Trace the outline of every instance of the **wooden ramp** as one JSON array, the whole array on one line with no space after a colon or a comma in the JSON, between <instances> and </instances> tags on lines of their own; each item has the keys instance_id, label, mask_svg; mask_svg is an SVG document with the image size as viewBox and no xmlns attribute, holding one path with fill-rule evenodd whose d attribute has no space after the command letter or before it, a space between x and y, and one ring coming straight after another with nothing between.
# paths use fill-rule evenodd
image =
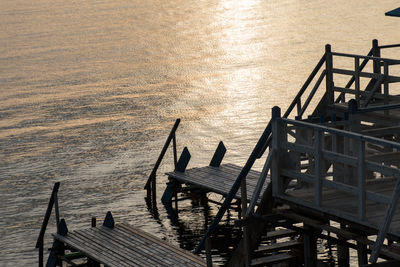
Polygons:
<instances>
[{"instance_id":1,"label":"wooden ramp","mask_svg":"<svg viewBox=\"0 0 400 267\"><path fill-rule=\"evenodd\" d=\"M101 263L105 266L206 266L205 261L201 258L190 253L182 249L175 247L170 244L132 226L125 224L120 224L114 225L113 220L111 224L105 222L102 226L69 232L62 234L53 234L55 247L59 244L58 248L62 247L77 251L81 254L81 257L86 257L91 266L100 266ZM66 254L54 253L54 248L48 262L47 266L55 266L50 263L55 262L60 259L66 261L71 264L71 262Z\"/></svg>"},{"instance_id":2,"label":"wooden ramp","mask_svg":"<svg viewBox=\"0 0 400 267\"><path fill-rule=\"evenodd\" d=\"M214 192L222 195L227 196L240 172L242 168L236 165L228 163L229 164L223 164L218 167L208 166L189 169L183 172L175 171L167 173L169 177L187 185L193 185L210 192ZM250 200L255 189L258 180L260 176L260 172L251 170L246 178L247 186L247 198ZM267 178L267 182L265 183L262 191L265 191L270 178ZM234 198L241 199L241 194L239 190ZM260 201L262 193L258 200Z\"/></svg>"}]
</instances>

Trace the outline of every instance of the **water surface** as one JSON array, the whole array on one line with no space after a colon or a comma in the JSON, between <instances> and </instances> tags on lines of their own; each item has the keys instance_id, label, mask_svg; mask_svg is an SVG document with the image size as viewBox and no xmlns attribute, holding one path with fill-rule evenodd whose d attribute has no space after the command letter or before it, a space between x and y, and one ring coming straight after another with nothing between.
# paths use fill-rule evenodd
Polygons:
<instances>
[{"instance_id":1,"label":"water surface","mask_svg":"<svg viewBox=\"0 0 400 267\"><path fill-rule=\"evenodd\" d=\"M334 51L367 54L375 37L383 44L400 43L400 19L384 16L384 12L399 6L397 1L333 1L321 0L246 1L224 0L120 1L2 0L0 7L0 266L31 266L37 263L37 252L34 247L52 187L55 181L61 181L59 197L61 213L71 229L89 226L92 215L101 218L111 209L117 222L127 222L181 247L192 250L207 225L203 213L215 214L215 206L209 212L188 202L181 203L180 221L174 225L159 204L160 219L156 221L145 206L143 186L176 118L183 119L177 134L179 152L187 145L192 154L191 167L207 164L220 139L224 141L228 149L225 161L243 165L270 118L271 108L276 105L286 108L323 53L325 43L331 43ZM166 180L164 172L172 169L172 152L168 152L168 157L161 167L158 178L158 196L162 195ZM50 246L54 223L51 219L45 245Z\"/></svg>"}]
</instances>

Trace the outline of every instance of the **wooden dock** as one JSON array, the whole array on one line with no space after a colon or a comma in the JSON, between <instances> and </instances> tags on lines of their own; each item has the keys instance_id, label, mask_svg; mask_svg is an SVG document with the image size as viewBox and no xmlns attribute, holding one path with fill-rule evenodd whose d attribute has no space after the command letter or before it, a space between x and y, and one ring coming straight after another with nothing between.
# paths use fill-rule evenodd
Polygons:
<instances>
[{"instance_id":1,"label":"wooden dock","mask_svg":"<svg viewBox=\"0 0 400 267\"><path fill-rule=\"evenodd\" d=\"M211 192L219 194L225 197L227 196L236 178L239 174L241 170L241 167L230 163L226 164L223 164L218 167L208 166L188 169L183 172L176 171L167 173L168 177L177 181L183 184L195 186L208 192ZM261 173L257 171L251 170L247 176L246 183L247 181L247 200L249 202L256 187L256 186ZM241 201L241 193L239 190L234 198ZM262 191L265 191L267 184L264 184ZM259 196L258 203L260 200Z\"/></svg>"},{"instance_id":2,"label":"wooden dock","mask_svg":"<svg viewBox=\"0 0 400 267\"><path fill-rule=\"evenodd\" d=\"M272 112L272 119L266 128L245 165L238 174L224 202L195 251L199 253L204 247L205 241L212 236L225 212L239 192L243 193L250 184L247 180L253 164L264 152L268 151L264 167L253 193L249 189L250 203L242 206L243 219L238 221L243 228L243 237L227 266L247 266L253 263L270 263L273 255L257 255L261 237L272 225L294 230L304 239L302 266L313 266L317 264L316 242L318 237L334 242L338 247L338 267L349 266L349 248L357 249L359 266L379 266L377 259L388 259L387 266L400 266L400 252L398 248L400 243L400 209L397 205L400 199L400 99L397 85L400 81L400 76L393 66L400 65L400 60L381 57L382 49L400 48L400 44L381 46L373 39L371 51L365 56L331 51L331 45L326 45L324 54L286 111L282 116L279 108L275 107ZM341 61L351 61L352 68L337 67ZM275 208L279 203L290 208L282 213ZM306 112L313 101L315 110ZM325 87L322 94L316 94L320 87ZM327 235L323 231L335 233L335 237ZM296 187L288 188L290 183L297 183ZM348 76L347 85L341 78Z\"/></svg>"},{"instance_id":3,"label":"wooden dock","mask_svg":"<svg viewBox=\"0 0 400 267\"><path fill-rule=\"evenodd\" d=\"M180 248L174 246L154 236L128 224L115 224L112 214L108 211L102 226L96 226L97 218L92 218L91 227L79 230L69 231L66 223L64 219L60 219L60 215L57 196L60 184L58 181L53 188L47 209L36 245L39 250L39 267L43 267L44 263L43 255L44 253L44 236L51 213L54 206L57 227L57 231L53 236L54 241L45 267L68 266L85 266L96 267L105 266L109 267L132 266L191 266L195 267L208 266L202 258Z\"/></svg>"},{"instance_id":4,"label":"wooden dock","mask_svg":"<svg viewBox=\"0 0 400 267\"><path fill-rule=\"evenodd\" d=\"M60 234L53 234L55 242L63 243L64 250L69 249L79 252L82 256L86 256L92 264L102 264L106 266L116 266L114 267L126 266L194 266L192 267L206 266L205 261L201 258L174 246L141 230L127 224L117 224L113 227L102 226L68 232L66 235ZM68 259L68 255L55 255L60 259L72 263Z\"/></svg>"}]
</instances>

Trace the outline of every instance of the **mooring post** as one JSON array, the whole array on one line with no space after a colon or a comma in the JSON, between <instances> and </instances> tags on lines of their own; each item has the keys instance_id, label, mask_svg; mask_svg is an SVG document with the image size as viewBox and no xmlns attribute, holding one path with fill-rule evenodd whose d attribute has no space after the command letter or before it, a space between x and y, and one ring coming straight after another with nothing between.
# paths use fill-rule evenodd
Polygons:
<instances>
[{"instance_id":1,"label":"mooring post","mask_svg":"<svg viewBox=\"0 0 400 267\"><path fill-rule=\"evenodd\" d=\"M330 105L334 103L334 99L333 80L333 59L331 51L331 46L332 45L328 44L325 47L325 54L326 62L325 60L326 66L326 75L325 80L326 78L326 92L328 105Z\"/></svg>"}]
</instances>

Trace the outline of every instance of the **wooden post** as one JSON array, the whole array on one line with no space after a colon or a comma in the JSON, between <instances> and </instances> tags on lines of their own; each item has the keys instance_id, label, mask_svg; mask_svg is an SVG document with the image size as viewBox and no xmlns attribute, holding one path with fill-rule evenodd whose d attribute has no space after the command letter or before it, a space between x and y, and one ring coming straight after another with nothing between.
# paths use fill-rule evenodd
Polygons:
<instances>
[{"instance_id":1,"label":"wooden post","mask_svg":"<svg viewBox=\"0 0 400 267\"><path fill-rule=\"evenodd\" d=\"M56 196L59 189L60 183L61 182L56 182L53 187L53 189L51 195L46 212L37 241L35 247L40 249L39 250L39 267L43 267L43 255L44 247L43 249L44 243L43 245L44 236L47 226L51 213L54 204L56 200ZM57 222L57 229L58 231L58 226L59 222ZM57 221L57 218L59 215L55 217ZM58 209L58 203L57 205L57 211Z\"/></svg>"},{"instance_id":2,"label":"wooden post","mask_svg":"<svg viewBox=\"0 0 400 267\"><path fill-rule=\"evenodd\" d=\"M274 150L275 154L275 155L272 159L271 169L272 185L272 189L273 195L274 197L280 194L281 193L281 189L280 184L281 182L279 178L279 159L280 155L279 146L279 138L280 140L279 131L279 125L278 119L281 117L280 108L276 106L272 108L272 149Z\"/></svg>"},{"instance_id":3,"label":"wooden post","mask_svg":"<svg viewBox=\"0 0 400 267\"><path fill-rule=\"evenodd\" d=\"M388 64L385 60L384 65L384 99L384 105L388 105L389 103L389 82L388 84L389 68ZM385 110L384 113L387 117L389 114L389 110Z\"/></svg>"},{"instance_id":4,"label":"wooden post","mask_svg":"<svg viewBox=\"0 0 400 267\"><path fill-rule=\"evenodd\" d=\"M358 108L360 105L361 107L360 102L360 61L359 63L360 59L357 55L354 59L355 59L354 65L355 71L355 76L354 74L355 80L355 97Z\"/></svg>"},{"instance_id":5,"label":"wooden post","mask_svg":"<svg viewBox=\"0 0 400 267\"><path fill-rule=\"evenodd\" d=\"M91 227L96 227L96 217L92 217L91 222Z\"/></svg>"},{"instance_id":6,"label":"wooden post","mask_svg":"<svg viewBox=\"0 0 400 267\"><path fill-rule=\"evenodd\" d=\"M159 166L166 152L171 141L172 140L173 141L174 151L174 164L175 162L176 146L175 133L179 125L181 119L177 119L172 129L171 130L169 135L154 166L152 171L144 187L147 191L147 199L149 204L151 198L152 208L154 212L156 209L156 174Z\"/></svg>"},{"instance_id":7,"label":"wooden post","mask_svg":"<svg viewBox=\"0 0 400 267\"><path fill-rule=\"evenodd\" d=\"M359 266L367 265L368 263L367 247L366 245L359 242L357 242L357 252L358 262Z\"/></svg>"},{"instance_id":8,"label":"wooden post","mask_svg":"<svg viewBox=\"0 0 400 267\"><path fill-rule=\"evenodd\" d=\"M350 258L349 249L347 246L338 244L337 247L338 266L339 267L349 267L350 265ZM340 226L341 229L346 229L346 225L342 224ZM347 241L346 240L346 239L340 236L338 236L339 240Z\"/></svg>"},{"instance_id":9,"label":"wooden post","mask_svg":"<svg viewBox=\"0 0 400 267\"><path fill-rule=\"evenodd\" d=\"M211 242L210 237L207 236L205 242L206 258L207 267L211 267L213 266L212 263L211 246Z\"/></svg>"},{"instance_id":10,"label":"wooden post","mask_svg":"<svg viewBox=\"0 0 400 267\"><path fill-rule=\"evenodd\" d=\"M374 57L381 57L381 53L380 48L378 44L378 40L376 39L375 38L372 42L373 54ZM376 60L374 60L373 63L373 69L374 73L379 74L381 73L380 62Z\"/></svg>"},{"instance_id":11,"label":"wooden post","mask_svg":"<svg viewBox=\"0 0 400 267\"><path fill-rule=\"evenodd\" d=\"M315 128L314 133L314 139L315 137L314 144L314 165L315 163L314 170L315 175L314 180L315 178L314 184L315 204L317 207L321 207L322 201L322 180L323 178L321 174L322 172L322 144L323 132L322 132Z\"/></svg>"},{"instance_id":12,"label":"wooden post","mask_svg":"<svg viewBox=\"0 0 400 267\"><path fill-rule=\"evenodd\" d=\"M246 218L247 208L247 193L246 176L242 178L241 185L241 207L242 205L241 214L241 218ZM248 243L249 237L248 227L246 224L243 228L243 237L245 246L244 247L245 266L248 267L250 266L250 251Z\"/></svg>"},{"instance_id":13,"label":"wooden post","mask_svg":"<svg viewBox=\"0 0 400 267\"><path fill-rule=\"evenodd\" d=\"M315 233L315 229L310 226L306 225L304 225L304 230L306 230L304 233L304 266L308 267L312 267L317 266L317 239L314 233Z\"/></svg>"},{"instance_id":14,"label":"wooden post","mask_svg":"<svg viewBox=\"0 0 400 267\"><path fill-rule=\"evenodd\" d=\"M173 138L173 148L174 164L174 168L178 167L177 166L177 148L176 139L176 135L174 131Z\"/></svg>"},{"instance_id":15,"label":"wooden post","mask_svg":"<svg viewBox=\"0 0 400 267\"><path fill-rule=\"evenodd\" d=\"M357 169L358 191L358 216L360 221L365 221L366 217L366 189L365 164L364 160L365 156L365 145L364 141L360 140L358 140L358 158Z\"/></svg>"},{"instance_id":16,"label":"wooden post","mask_svg":"<svg viewBox=\"0 0 400 267\"><path fill-rule=\"evenodd\" d=\"M331 52L331 47L328 43L325 47L326 69L326 92L328 105L330 105L334 103L334 99L333 80L333 60Z\"/></svg>"}]
</instances>

